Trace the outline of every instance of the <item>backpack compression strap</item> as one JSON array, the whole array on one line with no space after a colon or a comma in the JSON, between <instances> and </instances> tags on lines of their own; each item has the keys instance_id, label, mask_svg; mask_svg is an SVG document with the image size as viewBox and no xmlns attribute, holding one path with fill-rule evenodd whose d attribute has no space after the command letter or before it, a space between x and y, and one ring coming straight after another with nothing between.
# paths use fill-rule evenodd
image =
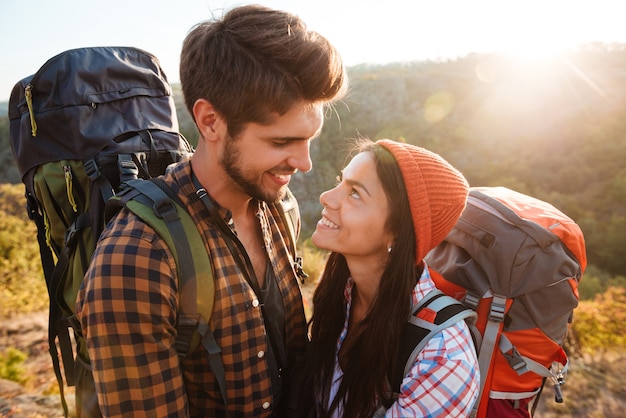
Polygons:
<instances>
[{"instance_id":1,"label":"backpack compression strap","mask_svg":"<svg viewBox=\"0 0 626 418\"><path fill-rule=\"evenodd\" d=\"M299 207L296 199L289 188L287 188L285 197L280 202L280 208L281 216L288 230L290 250L294 258L294 269L302 284L307 277L308 279L308 274L303 269L303 259L297 253L297 248L296 244L300 233L300 216Z\"/></svg>"},{"instance_id":2,"label":"backpack compression strap","mask_svg":"<svg viewBox=\"0 0 626 418\"><path fill-rule=\"evenodd\" d=\"M64 416L69 416L69 409L64 394L64 388L59 357L55 340L57 333L58 322L61 316L60 308L54 303L55 299L55 294L51 290L50 285L54 271L55 264L52 250L48 247L46 237L46 231L44 219L39 210L39 206L36 199L32 193L27 189L26 193L27 211L28 217L36 224L37 230L37 237L43 271L47 286L49 297L48 340L48 349L52 362L59 389ZM69 367L64 369L66 373L66 381L74 383L73 377L73 373L69 373ZM73 354L68 361L67 365L73 364Z\"/></svg>"},{"instance_id":3,"label":"backpack compression strap","mask_svg":"<svg viewBox=\"0 0 626 418\"><path fill-rule=\"evenodd\" d=\"M210 364L219 386L225 405L227 404L224 366L221 359L221 351L208 324L213 309L214 297L214 284L210 259L205 249L204 243L192 219L178 198L162 180L158 179L143 180L139 179L128 182L126 188L110 201L107 210L118 210L123 204L150 226L163 238L175 258L179 277L179 300L176 344L176 348L181 360L201 343L209 355ZM113 216L108 212L107 217Z\"/></svg>"}]
</instances>

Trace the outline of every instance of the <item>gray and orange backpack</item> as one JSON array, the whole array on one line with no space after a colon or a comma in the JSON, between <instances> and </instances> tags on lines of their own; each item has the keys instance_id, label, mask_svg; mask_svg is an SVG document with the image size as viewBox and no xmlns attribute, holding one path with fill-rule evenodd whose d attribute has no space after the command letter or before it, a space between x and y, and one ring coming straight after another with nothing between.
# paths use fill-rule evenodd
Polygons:
<instances>
[{"instance_id":1,"label":"gray and orange backpack","mask_svg":"<svg viewBox=\"0 0 626 418\"><path fill-rule=\"evenodd\" d=\"M415 321L409 321L400 353L402 370L392 374L391 387L398 391L405 369L411 366L430 335L453 322L465 319L472 330L481 373L480 396L471 415L477 417L501 418L532 416L545 383L549 381L553 385L556 402L563 402L561 388L569 366L568 356L563 347L568 329L579 301L578 286L587 263L583 233L574 221L551 204L504 187L473 187L470 191L467 205L458 222L443 242L429 253L425 258L438 289L437 295L428 295L424 304L438 313L432 324L415 325Z\"/></svg>"}]
</instances>

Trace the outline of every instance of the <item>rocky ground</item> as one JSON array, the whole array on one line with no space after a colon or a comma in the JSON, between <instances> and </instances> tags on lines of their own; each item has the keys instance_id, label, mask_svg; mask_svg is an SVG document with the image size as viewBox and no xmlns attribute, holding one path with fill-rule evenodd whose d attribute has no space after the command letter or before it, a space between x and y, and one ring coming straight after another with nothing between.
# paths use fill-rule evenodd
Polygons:
<instances>
[{"instance_id":1,"label":"rocky ground","mask_svg":"<svg viewBox=\"0 0 626 418\"><path fill-rule=\"evenodd\" d=\"M55 376L48 351L47 334L47 312L43 312L19 316L13 319L0 321L0 353L4 353L8 347L17 348L29 356L23 364L25 381L21 384L6 380L0 379L0 417L25 418L64 417ZM69 403L73 404L73 393L68 394Z\"/></svg>"}]
</instances>

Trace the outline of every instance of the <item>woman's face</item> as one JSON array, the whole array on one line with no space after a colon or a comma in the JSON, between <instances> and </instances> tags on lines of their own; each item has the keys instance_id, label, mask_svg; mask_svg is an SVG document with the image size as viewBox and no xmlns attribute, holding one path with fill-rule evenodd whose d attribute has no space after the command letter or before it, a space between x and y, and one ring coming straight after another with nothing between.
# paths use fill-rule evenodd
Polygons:
<instances>
[{"instance_id":1,"label":"woman's face","mask_svg":"<svg viewBox=\"0 0 626 418\"><path fill-rule=\"evenodd\" d=\"M388 256L388 246L392 245L393 236L387 229L387 222L390 210L388 200L378 175L372 154L367 151L356 155L344 169L338 185L334 188L321 194L320 201L323 206L322 217L318 222L315 231L312 236L313 243L319 248L343 254L347 259L358 257L380 257L385 261Z\"/></svg>"}]
</instances>

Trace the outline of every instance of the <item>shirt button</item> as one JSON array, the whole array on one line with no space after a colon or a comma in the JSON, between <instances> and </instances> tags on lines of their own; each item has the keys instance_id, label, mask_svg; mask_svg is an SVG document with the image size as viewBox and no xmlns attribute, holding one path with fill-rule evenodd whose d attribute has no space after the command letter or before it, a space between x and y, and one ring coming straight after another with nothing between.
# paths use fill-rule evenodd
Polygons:
<instances>
[{"instance_id":1,"label":"shirt button","mask_svg":"<svg viewBox=\"0 0 626 418\"><path fill-rule=\"evenodd\" d=\"M270 405L270 403L268 402L264 402L262 406L263 409L265 410L269 409Z\"/></svg>"},{"instance_id":2,"label":"shirt button","mask_svg":"<svg viewBox=\"0 0 626 418\"><path fill-rule=\"evenodd\" d=\"M260 359L264 357L265 353L263 350L262 350L258 352L257 357Z\"/></svg>"},{"instance_id":3,"label":"shirt button","mask_svg":"<svg viewBox=\"0 0 626 418\"><path fill-rule=\"evenodd\" d=\"M259 301L258 299L254 299L252 302L252 306L256 308L257 307L259 306Z\"/></svg>"}]
</instances>

